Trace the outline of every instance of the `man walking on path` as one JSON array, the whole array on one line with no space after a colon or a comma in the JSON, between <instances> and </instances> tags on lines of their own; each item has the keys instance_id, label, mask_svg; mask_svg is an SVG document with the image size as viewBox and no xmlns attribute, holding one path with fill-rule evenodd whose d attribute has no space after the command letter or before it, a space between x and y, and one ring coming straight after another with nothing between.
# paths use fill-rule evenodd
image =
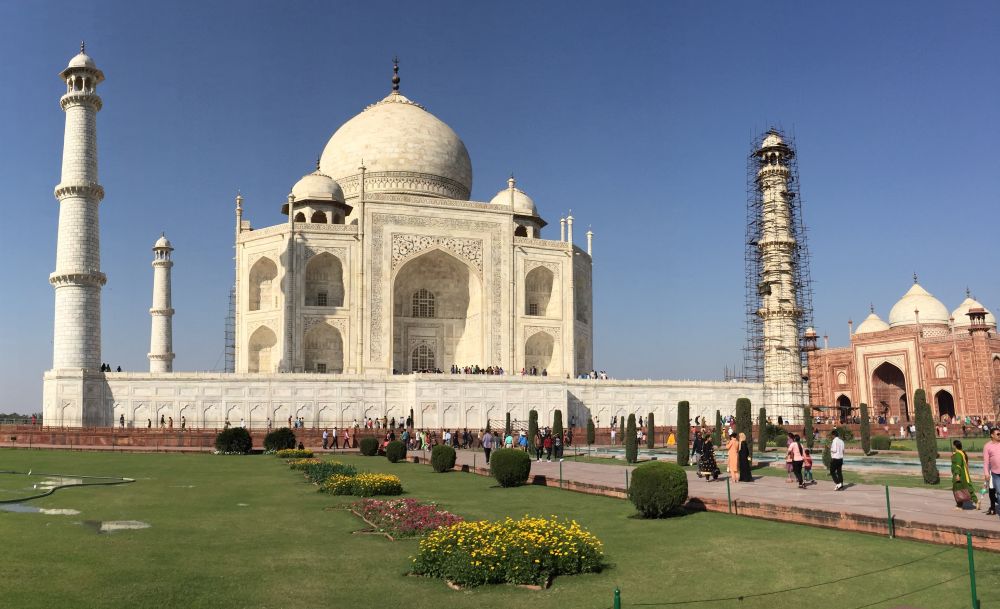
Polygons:
<instances>
[{"instance_id":1,"label":"man walking on path","mask_svg":"<svg viewBox=\"0 0 1000 609\"><path fill-rule=\"evenodd\" d=\"M831 477L835 483L835 490L839 491L843 489L843 480L842 471L845 446L844 442L839 436L839 432L835 429L830 432L833 437L830 448L831 459L830 468L830 473Z\"/></svg>"},{"instance_id":2,"label":"man walking on path","mask_svg":"<svg viewBox=\"0 0 1000 609\"><path fill-rule=\"evenodd\" d=\"M984 470L985 474L984 478L988 483L992 478L992 489L1000 489L1000 427L993 427L991 430L991 441L985 444L983 452Z\"/></svg>"},{"instance_id":3,"label":"man walking on path","mask_svg":"<svg viewBox=\"0 0 1000 609\"><path fill-rule=\"evenodd\" d=\"M488 428L484 434L482 438L482 446L484 450L486 462L489 463L490 456L493 446L493 437Z\"/></svg>"}]
</instances>

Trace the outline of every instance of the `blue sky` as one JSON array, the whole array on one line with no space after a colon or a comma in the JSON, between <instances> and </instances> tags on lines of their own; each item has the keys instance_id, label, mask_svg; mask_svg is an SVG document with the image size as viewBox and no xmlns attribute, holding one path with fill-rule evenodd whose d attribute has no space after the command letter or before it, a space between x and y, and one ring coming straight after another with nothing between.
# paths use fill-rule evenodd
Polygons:
<instances>
[{"instance_id":1,"label":"blue sky","mask_svg":"<svg viewBox=\"0 0 1000 609\"><path fill-rule=\"evenodd\" d=\"M105 361L134 371L147 368L152 242L164 230L174 243L175 370L220 369L227 290L232 278L233 196L241 188L254 226L277 224L281 201L295 181L311 168L335 128L389 91L392 55L401 57L402 91L452 126L470 150L474 169L473 199L489 200L513 170L550 224L545 236L558 238L558 218L572 207L580 242L588 225L595 231L596 367L619 377L713 379L742 358L746 157L752 135L775 124L795 134L811 251L816 326L835 345L847 344L847 319L862 320L871 301L882 316L909 287L912 273L951 309L962 300L966 286L991 310L1000 309L995 232L1000 186L1000 36L1000 4L883 3L607 2L20 2L2 0L0 131L4 220L0 225L0 256L7 262L0 300L0 412L40 410L42 372L51 365L53 294L46 277L54 269L57 205L51 193L59 178L64 118L57 101L64 88L57 75L83 40L106 77L99 120L100 178L108 194L101 206Z\"/></svg>"}]
</instances>

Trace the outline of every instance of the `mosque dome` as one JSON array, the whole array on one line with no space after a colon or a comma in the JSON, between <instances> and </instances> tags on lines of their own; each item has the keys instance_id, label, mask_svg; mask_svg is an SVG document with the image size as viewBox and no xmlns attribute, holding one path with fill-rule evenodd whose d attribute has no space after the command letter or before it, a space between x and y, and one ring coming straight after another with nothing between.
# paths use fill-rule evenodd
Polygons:
<instances>
[{"instance_id":1,"label":"mosque dome","mask_svg":"<svg viewBox=\"0 0 1000 609\"><path fill-rule=\"evenodd\" d=\"M861 334L878 332L890 329L890 325L883 321L873 310L858 326L855 330L855 334Z\"/></svg>"},{"instance_id":2,"label":"mosque dome","mask_svg":"<svg viewBox=\"0 0 1000 609\"><path fill-rule=\"evenodd\" d=\"M339 184L318 169L314 172L303 176L292 188L291 193L298 202L311 200L344 203L344 194Z\"/></svg>"},{"instance_id":3,"label":"mosque dome","mask_svg":"<svg viewBox=\"0 0 1000 609\"><path fill-rule=\"evenodd\" d=\"M451 128L419 104L410 100L398 92L398 78L394 78L394 91L378 102L371 105L341 126L332 136L324 149L320 162L321 170L341 184L352 197L359 194L360 165L366 167L365 193L398 193L466 200L470 198L472 183L471 159L463 142Z\"/></svg>"},{"instance_id":4,"label":"mosque dome","mask_svg":"<svg viewBox=\"0 0 1000 609\"><path fill-rule=\"evenodd\" d=\"M954 320L954 327L967 327L971 325L971 319L968 315L969 311L974 308L981 308L986 310L985 320L987 325L995 328L997 325L996 317L980 303L967 294L966 299L953 311L951 315Z\"/></svg>"},{"instance_id":5,"label":"mosque dome","mask_svg":"<svg viewBox=\"0 0 1000 609\"><path fill-rule=\"evenodd\" d=\"M919 311L919 320L921 324L942 324L947 325L949 321L949 314L947 308L937 299L915 282L912 286L892 308L889 315L889 324L892 328L909 325L914 325L918 322L915 311Z\"/></svg>"},{"instance_id":6,"label":"mosque dome","mask_svg":"<svg viewBox=\"0 0 1000 609\"><path fill-rule=\"evenodd\" d=\"M511 206L516 214L528 216L539 216L533 199L521 190L516 187L516 183L513 177L508 179L508 188L499 191L491 200L490 203L496 205L502 205Z\"/></svg>"}]
</instances>

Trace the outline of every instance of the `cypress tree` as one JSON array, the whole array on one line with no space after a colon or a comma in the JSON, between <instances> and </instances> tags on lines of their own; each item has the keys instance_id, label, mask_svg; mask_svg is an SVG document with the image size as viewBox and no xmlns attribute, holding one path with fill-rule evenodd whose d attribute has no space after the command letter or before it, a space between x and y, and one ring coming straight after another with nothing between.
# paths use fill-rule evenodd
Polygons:
<instances>
[{"instance_id":1,"label":"cypress tree","mask_svg":"<svg viewBox=\"0 0 1000 609\"><path fill-rule=\"evenodd\" d=\"M735 429L738 434L743 432L746 436L746 440L748 448L752 453L753 448L751 402L748 398L738 398L736 402Z\"/></svg>"},{"instance_id":2,"label":"cypress tree","mask_svg":"<svg viewBox=\"0 0 1000 609\"><path fill-rule=\"evenodd\" d=\"M690 432L689 401L681 401L678 403L677 420L677 431L676 435L677 449L677 461L678 465L683 466L689 465L689 457L690 441L689 436Z\"/></svg>"},{"instance_id":3,"label":"cypress tree","mask_svg":"<svg viewBox=\"0 0 1000 609\"><path fill-rule=\"evenodd\" d=\"M618 434L619 440L624 445L625 433L625 416L620 416L619 419L619 430Z\"/></svg>"},{"instance_id":4,"label":"cypress tree","mask_svg":"<svg viewBox=\"0 0 1000 609\"><path fill-rule=\"evenodd\" d=\"M636 418L634 413L629 415L625 432L625 454L627 463L637 463L638 447L636 432Z\"/></svg>"},{"instance_id":5,"label":"cypress tree","mask_svg":"<svg viewBox=\"0 0 1000 609\"><path fill-rule=\"evenodd\" d=\"M721 413L718 409L716 413L715 428L713 434L713 444L718 451L722 441L722 420Z\"/></svg>"},{"instance_id":6,"label":"cypress tree","mask_svg":"<svg viewBox=\"0 0 1000 609\"><path fill-rule=\"evenodd\" d=\"M921 464L922 473L924 482L928 484L938 484L940 480L936 464L937 450L933 417L923 389L917 389L914 394L914 409L916 421L917 440L917 447Z\"/></svg>"},{"instance_id":7,"label":"cypress tree","mask_svg":"<svg viewBox=\"0 0 1000 609\"><path fill-rule=\"evenodd\" d=\"M506 415L505 428L505 437L512 434L511 413L507 411Z\"/></svg>"},{"instance_id":8,"label":"cypress tree","mask_svg":"<svg viewBox=\"0 0 1000 609\"><path fill-rule=\"evenodd\" d=\"M767 435L767 429L766 408L762 406L759 410L758 421L758 450L762 453L766 451Z\"/></svg>"},{"instance_id":9,"label":"cypress tree","mask_svg":"<svg viewBox=\"0 0 1000 609\"><path fill-rule=\"evenodd\" d=\"M861 445L864 454L867 455L871 453L871 432L870 427L869 412L867 404L861 402L860 407L860 413L861 421L860 425Z\"/></svg>"},{"instance_id":10,"label":"cypress tree","mask_svg":"<svg viewBox=\"0 0 1000 609\"><path fill-rule=\"evenodd\" d=\"M533 452L535 451L535 438L538 434L538 414L536 410L533 409L529 411L528 436L529 450Z\"/></svg>"},{"instance_id":11,"label":"cypress tree","mask_svg":"<svg viewBox=\"0 0 1000 609\"><path fill-rule=\"evenodd\" d=\"M804 420L804 427L803 432L804 438L807 448L813 448L814 441L813 438L813 419L810 406L806 406L803 408Z\"/></svg>"},{"instance_id":12,"label":"cypress tree","mask_svg":"<svg viewBox=\"0 0 1000 609\"><path fill-rule=\"evenodd\" d=\"M556 410L553 415L553 419L552 432L554 436L561 436L563 432L563 419L561 410Z\"/></svg>"},{"instance_id":13,"label":"cypress tree","mask_svg":"<svg viewBox=\"0 0 1000 609\"><path fill-rule=\"evenodd\" d=\"M594 424L592 417L588 417L587 424L587 441L588 445L594 444L596 439L596 432Z\"/></svg>"},{"instance_id":14,"label":"cypress tree","mask_svg":"<svg viewBox=\"0 0 1000 609\"><path fill-rule=\"evenodd\" d=\"M652 449L655 447L655 430L654 413L650 412L647 417L647 448Z\"/></svg>"}]
</instances>

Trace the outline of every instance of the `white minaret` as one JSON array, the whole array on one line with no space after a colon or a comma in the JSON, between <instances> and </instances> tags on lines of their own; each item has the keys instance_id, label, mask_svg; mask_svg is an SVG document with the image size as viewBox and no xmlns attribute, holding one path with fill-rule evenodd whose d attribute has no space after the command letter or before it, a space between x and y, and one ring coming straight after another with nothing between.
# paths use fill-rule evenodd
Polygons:
<instances>
[{"instance_id":1,"label":"white minaret","mask_svg":"<svg viewBox=\"0 0 1000 609\"><path fill-rule=\"evenodd\" d=\"M172 362L175 356L172 350L172 318L174 311L171 305L171 269L173 265L171 258L172 247L166 236L162 234L153 247L154 257L152 264L154 272L152 305L150 312L152 319L151 324L150 351L148 355L151 373L172 372Z\"/></svg>"},{"instance_id":2,"label":"white minaret","mask_svg":"<svg viewBox=\"0 0 1000 609\"><path fill-rule=\"evenodd\" d=\"M53 347L53 369L89 369L97 372L101 364L101 289L107 279L100 269L100 256L98 206L104 195L104 190L98 182L96 115L103 105L95 90L105 77L85 51L81 43L81 51L60 74L68 89L59 102L66 115L61 180L54 193L60 205L56 267L49 279L55 290L55 309Z\"/></svg>"},{"instance_id":3,"label":"white minaret","mask_svg":"<svg viewBox=\"0 0 1000 609\"><path fill-rule=\"evenodd\" d=\"M761 308L757 311L763 322L763 352L764 358L763 377L764 405L770 413L798 420L807 401L803 379L797 323L803 311L798 307L794 276L794 256L796 241L792 235L789 182L790 174L788 163L794 153L776 131L768 132L756 154L760 164L757 174L757 184L762 196L760 237L758 242L761 258L761 273L759 288L761 296Z\"/></svg>"}]
</instances>

